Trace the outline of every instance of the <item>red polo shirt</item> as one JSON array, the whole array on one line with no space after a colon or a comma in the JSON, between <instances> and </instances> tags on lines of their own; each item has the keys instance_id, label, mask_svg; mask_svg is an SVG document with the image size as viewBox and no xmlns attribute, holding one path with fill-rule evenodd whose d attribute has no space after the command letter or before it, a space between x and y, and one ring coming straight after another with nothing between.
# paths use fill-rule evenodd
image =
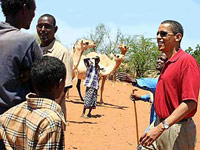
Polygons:
<instances>
[{"instance_id":1,"label":"red polo shirt","mask_svg":"<svg viewBox=\"0 0 200 150\"><path fill-rule=\"evenodd\" d=\"M198 101L198 96L200 84L200 75L198 63L196 61L193 57L185 52L181 49L175 54L175 55L166 62L159 78L158 83L156 88L155 99L155 110L158 117L162 118L166 118L179 106L181 102L188 100L192 100L196 102ZM193 117L196 112L196 108L195 110L188 114L185 118Z\"/></svg>"}]
</instances>

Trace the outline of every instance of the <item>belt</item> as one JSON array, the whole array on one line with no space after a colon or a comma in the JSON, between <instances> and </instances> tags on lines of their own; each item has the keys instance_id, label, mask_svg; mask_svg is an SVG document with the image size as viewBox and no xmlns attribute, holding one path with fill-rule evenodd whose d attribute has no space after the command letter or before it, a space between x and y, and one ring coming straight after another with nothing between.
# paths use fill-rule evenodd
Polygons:
<instances>
[{"instance_id":1,"label":"belt","mask_svg":"<svg viewBox=\"0 0 200 150\"><path fill-rule=\"evenodd\" d=\"M192 118L185 118L187 119L183 119L176 123L179 123L188 122L192 120ZM159 118L159 122L161 122L165 120L164 118Z\"/></svg>"}]
</instances>

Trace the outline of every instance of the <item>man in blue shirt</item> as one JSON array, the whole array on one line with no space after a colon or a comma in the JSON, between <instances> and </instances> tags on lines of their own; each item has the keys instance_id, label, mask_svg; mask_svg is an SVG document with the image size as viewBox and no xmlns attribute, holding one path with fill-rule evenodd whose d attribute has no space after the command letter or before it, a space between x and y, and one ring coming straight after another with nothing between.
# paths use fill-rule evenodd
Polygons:
<instances>
[{"instance_id":1,"label":"man in blue shirt","mask_svg":"<svg viewBox=\"0 0 200 150\"><path fill-rule=\"evenodd\" d=\"M118 73L116 77L116 79L130 83L132 83L132 85L142 89L147 90L153 93L153 99L155 95L156 86L158 81L158 77L156 78L145 78L137 79L133 78L129 75L125 73ZM154 103L152 99L151 98L150 94L144 95L141 96L134 93L133 92L130 96L130 99L133 100L141 100L143 101L152 103L150 118L150 125L157 117L156 113L154 109ZM156 70L158 70L160 75L161 69L162 71L163 66L167 59L165 54L163 53L161 53L158 57L156 68ZM147 127L147 129L146 132L148 129Z\"/></svg>"}]
</instances>

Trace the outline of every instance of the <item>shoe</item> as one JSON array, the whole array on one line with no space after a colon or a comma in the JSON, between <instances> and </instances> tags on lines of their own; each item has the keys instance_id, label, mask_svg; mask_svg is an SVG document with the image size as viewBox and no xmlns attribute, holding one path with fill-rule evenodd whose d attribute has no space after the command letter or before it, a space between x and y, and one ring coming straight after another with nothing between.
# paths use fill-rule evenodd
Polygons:
<instances>
[{"instance_id":1,"label":"shoe","mask_svg":"<svg viewBox=\"0 0 200 150\"><path fill-rule=\"evenodd\" d=\"M87 119L88 119L90 118L86 115L82 114L81 117Z\"/></svg>"},{"instance_id":2,"label":"shoe","mask_svg":"<svg viewBox=\"0 0 200 150\"><path fill-rule=\"evenodd\" d=\"M91 118L93 116L90 114L88 114L87 117Z\"/></svg>"}]
</instances>

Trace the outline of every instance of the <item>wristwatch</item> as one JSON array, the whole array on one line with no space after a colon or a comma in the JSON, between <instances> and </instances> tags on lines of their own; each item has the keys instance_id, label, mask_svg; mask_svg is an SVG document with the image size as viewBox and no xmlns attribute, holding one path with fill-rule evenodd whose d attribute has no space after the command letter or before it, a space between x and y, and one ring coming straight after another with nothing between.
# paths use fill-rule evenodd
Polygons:
<instances>
[{"instance_id":1,"label":"wristwatch","mask_svg":"<svg viewBox=\"0 0 200 150\"><path fill-rule=\"evenodd\" d=\"M165 130L167 130L169 128L169 124L164 121L166 120L163 120L162 123Z\"/></svg>"}]
</instances>

